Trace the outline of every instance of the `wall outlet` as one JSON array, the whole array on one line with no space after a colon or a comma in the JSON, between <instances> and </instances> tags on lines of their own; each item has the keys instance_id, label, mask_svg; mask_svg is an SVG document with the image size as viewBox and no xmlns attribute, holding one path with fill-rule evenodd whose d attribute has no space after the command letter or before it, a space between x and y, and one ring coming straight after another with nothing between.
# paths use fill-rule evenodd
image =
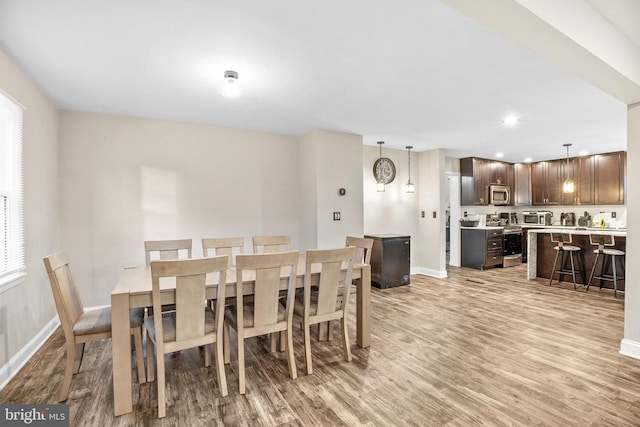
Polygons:
<instances>
[{"instance_id":1,"label":"wall outlet","mask_svg":"<svg viewBox=\"0 0 640 427\"><path fill-rule=\"evenodd\" d=\"M423 211L425 210L421 211L421 217L424 218L425 218L425 211Z\"/></svg>"},{"instance_id":2,"label":"wall outlet","mask_svg":"<svg viewBox=\"0 0 640 427\"><path fill-rule=\"evenodd\" d=\"M333 220L336 221L340 221L341 219L341 213L339 212L333 212Z\"/></svg>"},{"instance_id":3,"label":"wall outlet","mask_svg":"<svg viewBox=\"0 0 640 427\"><path fill-rule=\"evenodd\" d=\"M433 211L432 216L434 218L436 218L436 211Z\"/></svg>"}]
</instances>

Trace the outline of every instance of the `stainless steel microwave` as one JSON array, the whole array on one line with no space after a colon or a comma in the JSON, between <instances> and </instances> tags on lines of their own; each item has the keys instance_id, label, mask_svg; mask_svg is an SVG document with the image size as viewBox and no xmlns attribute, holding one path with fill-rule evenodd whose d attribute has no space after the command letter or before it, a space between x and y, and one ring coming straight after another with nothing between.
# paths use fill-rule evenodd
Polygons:
<instances>
[{"instance_id":1,"label":"stainless steel microwave","mask_svg":"<svg viewBox=\"0 0 640 427\"><path fill-rule=\"evenodd\" d=\"M489 185L489 204L494 205L506 205L510 204L510 189L508 186L500 185Z\"/></svg>"},{"instance_id":2,"label":"stainless steel microwave","mask_svg":"<svg viewBox=\"0 0 640 427\"><path fill-rule=\"evenodd\" d=\"M551 221L552 213L548 211L534 212L523 212L523 223L528 224L547 225L551 225Z\"/></svg>"}]
</instances>

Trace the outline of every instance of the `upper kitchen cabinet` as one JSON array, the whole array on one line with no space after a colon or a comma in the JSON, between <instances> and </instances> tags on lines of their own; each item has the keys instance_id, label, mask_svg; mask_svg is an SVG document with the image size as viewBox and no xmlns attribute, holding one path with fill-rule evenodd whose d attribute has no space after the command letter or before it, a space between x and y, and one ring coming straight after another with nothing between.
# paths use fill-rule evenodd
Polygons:
<instances>
[{"instance_id":1,"label":"upper kitchen cabinet","mask_svg":"<svg viewBox=\"0 0 640 427\"><path fill-rule=\"evenodd\" d=\"M624 204L625 188L625 184L626 152L616 152L614 153L599 154L593 156L594 164L594 185L595 189L594 194L594 203L601 205L609 205Z\"/></svg>"},{"instance_id":2,"label":"upper kitchen cabinet","mask_svg":"<svg viewBox=\"0 0 640 427\"><path fill-rule=\"evenodd\" d=\"M514 174L513 201L516 206L529 206L532 204L531 195L531 165L526 163L516 163L514 166Z\"/></svg>"},{"instance_id":3,"label":"upper kitchen cabinet","mask_svg":"<svg viewBox=\"0 0 640 427\"><path fill-rule=\"evenodd\" d=\"M488 168L488 160L476 158L464 158L460 160L461 186L461 205L488 205L488 187L490 179Z\"/></svg>"},{"instance_id":4,"label":"upper kitchen cabinet","mask_svg":"<svg viewBox=\"0 0 640 427\"><path fill-rule=\"evenodd\" d=\"M594 175L595 177L594 166L595 163L593 155L586 157L580 157L572 159L574 164L572 179L574 180L575 186L575 205L591 205L595 204L595 190Z\"/></svg>"},{"instance_id":5,"label":"upper kitchen cabinet","mask_svg":"<svg viewBox=\"0 0 640 427\"><path fill-rule=\"evenodd\" d=\"M470 205L489 205L489 186L492 184L506 185L513 189L513 165L509 163L477 158L464 158L460 160L461 184L461 205L465 206Z\"/></svg>"},{"instance_id":6,"label":"upper kitchen cabinet","mask_svg":"<svg viewBox=\"0 0 640 427\"><path fill-rule=\"evenodd\" d=\"M562 185L563 161L559 160L538 162L531 165L531 178L532 200L532 205L558 205L561 203Z\"/></svg>"}]
</instances>

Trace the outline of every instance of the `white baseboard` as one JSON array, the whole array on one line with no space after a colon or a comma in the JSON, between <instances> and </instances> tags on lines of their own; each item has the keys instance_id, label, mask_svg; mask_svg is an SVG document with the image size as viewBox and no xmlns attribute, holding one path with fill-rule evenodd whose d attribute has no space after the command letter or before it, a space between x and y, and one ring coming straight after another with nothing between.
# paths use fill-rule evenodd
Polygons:
<instances>
[{"instance_id":1,"label":"white baseboard","mask_svg":"<svg viewBox=\"0 0 640 427\"><path fill-rule=\"evenodd\" d=\"M429 269L422 267L415 267L410 269L410 274L419 274L426 275L431 277L440 278L446 278L448 277L447 272L446 270L437 270Z\"/></svg>"},{"instance_id":2,"label":"white baseboard","mask_svg":"<svg viewBox=\"0 0 640 427\"><path fill-rule=\"evenodd\" d=\"M626 339L622 339L620 346L619 354L633 358L640 359L640 342L633 341Z\"/></svg>"},{"instance_id":3,"label":"white baseboard","mask_svg":"<svg viewBox=\"0 0 640 427\"><path fill-rule=\"evenodd\" d=\"M11 358L9 362L0 368L0 390L2 390L7 384L30 359L47 340L50 337L60 324L58 316L55 316L52 320L47 323L26 345Z\"/></svg>"}]
</instances>

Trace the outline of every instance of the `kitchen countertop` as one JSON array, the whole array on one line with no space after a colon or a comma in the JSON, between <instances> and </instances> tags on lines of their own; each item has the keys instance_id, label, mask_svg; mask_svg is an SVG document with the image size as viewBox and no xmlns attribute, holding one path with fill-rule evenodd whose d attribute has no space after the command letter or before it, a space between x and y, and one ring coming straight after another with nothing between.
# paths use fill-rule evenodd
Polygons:
<instances>
[{"instance_id":1,"label":"kitchen countertop","mask_svg":"<svg viewBox=\"0 0 640 427\"><path fill-rule=\"evenodd\" d=\"M621 229L593 227L587 228L583 227L555 226L535 226L533 227L527 227L528 234L527 241L527 275L528 279L532 279L536 278L537 272L537 240L538 234L549 233L553 232L568 233L574 235L582 235L599 234L612 235L618 237L626 237L627 234L626 229Z\"/></svg>"}]
</instances>

